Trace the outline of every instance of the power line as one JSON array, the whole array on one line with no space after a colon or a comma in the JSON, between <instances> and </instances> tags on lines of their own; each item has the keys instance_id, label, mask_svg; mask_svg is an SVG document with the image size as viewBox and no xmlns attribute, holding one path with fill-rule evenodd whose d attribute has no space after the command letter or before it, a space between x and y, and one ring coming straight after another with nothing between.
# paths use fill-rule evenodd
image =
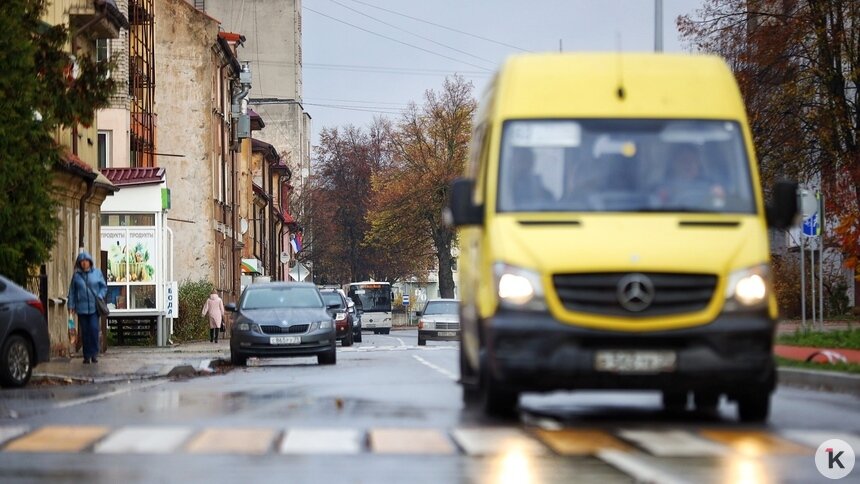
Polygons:
<instances>
[{"instance_id":1,"label":"power line","mask_svg":"<svg viewBox=\"0 0 860 484\"><path fill-rule=\"evenodd\" d=\"M374 113L394 115L402 114L403 110L385 110L385 108L381 108L375 109L368 107L369 108L361 107L356 107L339 105L316 103L304 103L305 105L318 107L353 111Z\"/></svg>"},{"instance_id":2,"label":"power line","mask_svg":"<svg viewBox=\"0 0 860 484\"><path fill-rule=\"evenodd\" d=\"M457 52L482 61L488 62L492 64L496 64L496 62L470 53L452 46L439 42L427 37L420 35L398 26L382 20L348 6L336 0L329 0L329 1L358 14L390 27L408 34L430 42L439 46L450 49Z\"/></svg>"},{"instance_id":3,"label":"power line","mask_svg":"<svg viewBox=\"0 0 860 484\"><path fill-rule=\"evenodd\" d=\"M323 13L306 6L303 6L302 8L322 16L354 28L391 41L417 49L441 57L481 69L485 71L490 71L490 69L465 61L461 60L412 44L375 32Z\"/></svg>"},{"instance_id":4,"label":"power line","mask_svg":"<svg viewBox=\"0 0 860 484\"><path fill-rule=\"evenodd\" d=\"M373 8L424 23L461 34L503 46L526 52L530 52L529 50L499 41L480 36L472 33L460 30L412 16L374 5L358 0L351 0L351 1Z\"/></svg>"},{"instance_id":5,"label":"power line","mask_svg":"<svg viewBox=\"0 0 860 484\"><path fill-rule=\"evenodd\" d=\"M359 103L377 105L390 105L404 107L408 106L408 103L400 103L380 101L368 101L343 99L329 98L304 98L303 101L306 102L310 101L312 102L321 101L338 102Z\"/></svg>"},{"instance_id":6,"label":"power line","mask_svg":"<svg viewBox=\"0 0 860 484\"><path fill-rule=\"evenodd\" d=\"M349 72L361 72L387 74L422 75L447 75L458 74L467 77L490 77L493 73L486 71L476 71L472 70L466 71L454 70L432 69L411 68L376 66L347 65L335 64L321 64L307 63L302 66L305 69L312 69L329 70ZM291 67L295 69L295 63L286 61L259 61L258 64L263 65L273 65Z\"/></svg>"}]
</instances>

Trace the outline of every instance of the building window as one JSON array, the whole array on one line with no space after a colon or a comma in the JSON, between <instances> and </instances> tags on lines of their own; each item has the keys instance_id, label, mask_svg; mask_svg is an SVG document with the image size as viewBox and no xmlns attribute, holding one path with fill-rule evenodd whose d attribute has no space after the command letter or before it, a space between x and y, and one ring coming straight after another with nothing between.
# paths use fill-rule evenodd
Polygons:
<instances>
[{"instance_id":1,"label":"building window","mask_svg":"<svg viewBox=\"0 0 860 484\"><path fill-rule=\"evenodd\" d=\"M98 130L98 167L100 170L111 166L111 143L112 131L102 130Z\"/></svg>"},{"instance_id":2,"label":"building window","mask_svg":"<svg viewBox=\"0 0 860 484\"><path fill-rule=\"evenodd\" d=\"M111 57L111 48L109 39L96 39L96 58L97 62L109 62ZM107 77L110 77L110 71L109 71Z\"/></svg>"}]
</instances>

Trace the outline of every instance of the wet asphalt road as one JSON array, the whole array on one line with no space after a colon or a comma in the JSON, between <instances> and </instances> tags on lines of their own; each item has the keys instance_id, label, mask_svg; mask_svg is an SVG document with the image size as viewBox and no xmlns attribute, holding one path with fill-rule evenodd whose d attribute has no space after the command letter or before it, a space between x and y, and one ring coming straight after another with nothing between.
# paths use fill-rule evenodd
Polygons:
<instances>
[{"instance_id":1,"label":"wet asphalt road","mask_svg":"<svg viewBox=\"0 0 860 484\"><path fill-rule=\"evenodd\" d=\"M363 343L339 350L337 366L321 367L311 358L258 361L258 365L208 377L118 385L98 385L0 390L0 482L367 482L636 482L830 482L817 473L811 453L828 436L842 436L860 441L860 398L783 388L775 396L771 422L766 426L743 426L735 422L734 405L723 402L717 414L670 415L662 411L657 393L588 392L525 396L519 422L493 421L463 408L458 384L457 343L428 341L428 347L416 347L416 331L397 331L388 336L365 333ZM77 442L77 448L57 450L52 445ZM860 482L860 469L847 478Z\"/></svg>"}]
</instances>

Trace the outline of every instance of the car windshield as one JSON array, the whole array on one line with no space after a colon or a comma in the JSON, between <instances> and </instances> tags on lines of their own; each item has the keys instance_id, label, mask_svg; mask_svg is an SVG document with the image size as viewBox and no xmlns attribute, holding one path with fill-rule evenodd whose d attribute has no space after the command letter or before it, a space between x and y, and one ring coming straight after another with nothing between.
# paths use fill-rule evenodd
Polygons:
<instances>
[{"instance_id":1,"label":"car windshield","mask_svg":"<svg viewBox=\"0 0 860 484\"><path fill-rule=\"evenodd\" d=\"M499 212L674 212L755 213L756 209L747 156L740 126L735 122L724 121L619 119L615 120L513 120L504 124L497 208Z\"/></svg>"},{"instance_id":2,"label":"car windshield","mask_svg":"<svg viewBox=\"0 0 860 484\"><path fill-rule=\"evenodd\" d=\"M336 305L342 309L343 307L343 300L339 294L335 292L323 292L322 295L325 302L326 306L332 305Z\"/></svg>"},{"instance_id":3,"label":"car windshield","mask_svg":"<svg viewBox=\"0 0 860 484\"><path fill-rule=\"evenodd\" d=\"M295 287L281 286L274 287L249 288L246 292L242 302L242 309L246 310L278 308L320 308L324 306L317 290L312 287Z\"/></svg>"},{"instance_id":4,"label":"car windshield","mask_svg":"<svg viewBox=\"0 0 860 484\"><path fill-rule=\"evenodd\" d=\"M351 286L348 295L354 302L360 311L367 312L391 312L391 293L390 286L386 285L380 285L376 287L366 286Z\"/></svg>"},{"instance_id":5,"label":"car windshield","mask_svg":"<svg viewBox=\"0 0 860 484\"><path fill-rule=\"evenodd\" d=\"M423 313L425 315L454 315L458 314L458 301L429 301Z\"/></svg>"}]
</instances>

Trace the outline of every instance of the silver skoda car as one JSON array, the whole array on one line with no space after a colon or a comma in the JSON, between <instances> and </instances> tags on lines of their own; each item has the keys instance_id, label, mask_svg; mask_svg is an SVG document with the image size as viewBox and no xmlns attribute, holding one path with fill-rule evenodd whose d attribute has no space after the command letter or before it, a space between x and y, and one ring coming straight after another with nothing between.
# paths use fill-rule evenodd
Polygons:
<instances>
[{"instance_id":1,"label":"silver skoda car","mask_svg":"<svg viewBox=\"0 0 860 484\"><path fill-rule=\"evenodd\" d=\"M273 282L249 285L243 292L238 304L226 304L225 309L235 313L230 340L231 358L234 365L245 365L249 357L267 357L316 356L319 364L332 365L336 363L336 339L334 322L316 286L309 283L285 282Z\"/></svg>"}]
</instances>

